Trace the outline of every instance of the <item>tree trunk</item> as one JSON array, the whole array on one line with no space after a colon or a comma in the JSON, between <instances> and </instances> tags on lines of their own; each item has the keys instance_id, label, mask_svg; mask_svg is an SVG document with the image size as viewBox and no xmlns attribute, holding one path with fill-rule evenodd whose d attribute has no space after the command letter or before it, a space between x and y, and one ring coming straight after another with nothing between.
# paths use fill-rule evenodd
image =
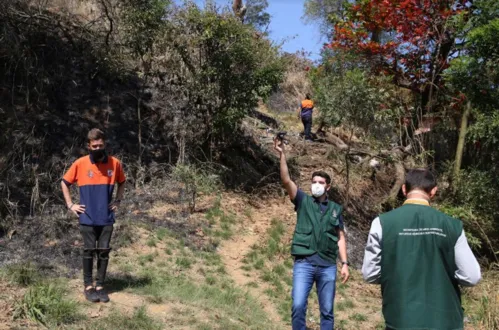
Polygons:
<instances>
[{"instance_id":1,"label":"tree trunk","mask_svg":"<svg viewBox=\"0 0 499 330\"><path fill-rule=\"evenodd\" d=\"M141 90L138 97L137 102L137 108L138 128L138 165L141 166L142 160L141 158L142 154L142 127L141 108L141 104L142 90Z\"/></svg>"},{"instance_id":2,"label":"tree trunk","mask_svg":"<svg viewBox=\"0 0 499 330\"><path fill-rule=\"evenodd\" d=\"M232 8L234 13L241 21L242 22L244 21L244 17L246 12L246 8L243 4L242 0L233 0L233 3Z\"/></svg>"},{"instance_id":3,"label":"tree trunk","mask_svg":"<svg viewBox=\"0 0 499 330\"><path fill-rule=\"evenodd\" d=\"M396 199L399 193L402 186L405 182L405 168L403 163L401 159L394 164L396 170L395 174L396 176L396 180L389 193L388 198L387 200L391 201Z\"/></svg>"},{"instance_id":4,"label":"tree trunk","mask_svg":"<svg viewBox=\"0 0 499 330\"><path fill-rule=\"evenodd\" d=\"M461 128L460 126L458 145L457 144L456 152L454 168L454 179L458 178L461 167L464 150L466 134L467 133L468 121L471 111L471 103L472 102L468 101L461 119Z\"/></svg>"},{"instance_id":5,"label":"tree trunk","mask_svg":"<svg viewBox=\"0 0 499 330\"><path fill-rule=\"evenodd\" d=\"M350 137L349 137L347 150L345 155L346 169L346 181L347 179L346 186L346 196L345 207L348 207L349 203L350 195L349 197L350 181L350 164L349 157L351 148L351 144L354 131L353 127L350 133Z\"/></svg>"},{"instance_id":6,"label":"tree trunk","mask_svg":"<svg viewBox=\"0 0 499 330\"><path fill-rule=\"evenodd\" d=\"M394 165L395 169L395 181L388 195L385 200L381 203L382 205L386 203L391 203L396 200L399 193L403 184L405 183L405 179L406 173L404 162L405 156L405 151L399 148L393 149L387 154L395 161Z\"/></svg>"}]
</instances>

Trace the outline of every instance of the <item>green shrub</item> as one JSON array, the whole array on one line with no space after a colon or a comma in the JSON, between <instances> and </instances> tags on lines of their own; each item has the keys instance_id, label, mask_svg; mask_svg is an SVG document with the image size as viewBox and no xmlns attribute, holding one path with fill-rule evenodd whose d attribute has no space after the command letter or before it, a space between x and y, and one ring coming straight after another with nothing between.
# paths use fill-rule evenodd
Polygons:
<instances>
[{"instance_id":1,"label":"green shrub","mask_svg":"<svg viewBox=\"0 0 499 330\"><path fill-rule=\"evenodd\" d=\"M54 326L73 323L83 317L79 312L77 302L70 300L65 297L66 291L61 285L50 283L42 283L31 287L17 304L15 310L15 316L19 318L28 318L37 322L41 323L46 326Z\"/></svg>"},{"instance_id":2,"label":"green shrub","mask_svg":"<svg viewBox=\"0 0 499 330\"><path fill-rule=\"evenodd\" d=\"M35 283L40 279L40 275L38 270L36 266L28 262L29 263L19 263L6 266L5 271L8 280L12 283L22 286L27 286L31 285Z\"/></svg>"}]
</instances>

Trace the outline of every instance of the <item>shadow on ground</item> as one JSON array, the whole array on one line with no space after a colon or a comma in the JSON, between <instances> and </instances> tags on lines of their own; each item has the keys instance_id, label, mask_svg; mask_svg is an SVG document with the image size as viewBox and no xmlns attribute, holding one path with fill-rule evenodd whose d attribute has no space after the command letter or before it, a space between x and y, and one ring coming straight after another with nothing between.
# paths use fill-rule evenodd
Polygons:
<instances>
[{"instance_id":1,"label":"shadow on ground","mask_svg":"<svg viewBox=\"0 0 499 330\"><path fill-rule=\"evenodd\" d=\"M131 288L141 288L151 284L152 280L146 276L142 276L138 277L127 274L109 274L106 280L106 288L109 293L119 292Z\"/></svg>"}]
</instances>

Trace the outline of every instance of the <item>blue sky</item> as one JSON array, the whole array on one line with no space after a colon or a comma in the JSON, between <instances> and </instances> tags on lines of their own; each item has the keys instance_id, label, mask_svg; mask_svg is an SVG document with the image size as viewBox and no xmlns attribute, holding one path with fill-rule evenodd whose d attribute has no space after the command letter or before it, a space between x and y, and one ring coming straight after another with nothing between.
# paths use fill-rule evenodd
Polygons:
<instances>
[{"instance_id":1,"label":"blue sky","mask_svg":"<svg viewBox=\"0 0 499 330\"><path fill-rule=\"evenodd\" d=\"M325 41L322 37L317 26L305 24L302 19L304 11L304 0L268 0L269 4L268 12L271 14L272 18L270 26L271 34L271 38L277 41L286 40L283 46L283 50L290 52L294 52L302 49L312 53L310 57L316 59L319 57L322 46Z\"/></svg>"},{"instance_id":2,"label":"blue sky","mask_svg":"<svg viewBox=\"0 0 499 330\"><path fill-rule=\"evenodd\" d=\"M317 26L305 24L302 18L304 10L304 0L268 0L269 5L268 12L272 16L271 23L269 27L271 38L278 43L284 42L282 49L287 52L295 52L303 49L311 53L310 58L315 59L319 59L320 51L325 40L321 39L321 35ZM222 5L231 5L232 0L216 0L217 4ZM206 0L194 0L199 4L203 4Z\"/></svg>"}]
</instances>

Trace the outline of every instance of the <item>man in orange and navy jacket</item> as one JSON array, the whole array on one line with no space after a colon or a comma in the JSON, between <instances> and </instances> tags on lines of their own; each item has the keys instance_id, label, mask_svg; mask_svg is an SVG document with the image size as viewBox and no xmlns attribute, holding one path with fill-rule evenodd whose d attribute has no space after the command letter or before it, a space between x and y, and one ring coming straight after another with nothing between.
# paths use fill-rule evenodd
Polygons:
<instances>
[{"instance_id":1,"label":"man in orange and navy jacket","mask_svg":"<svg viewBox=\"0 0 499 330\"><path fill-rule=\"evenodd\" d=\"M305 140L312 141L311 133L312 123L312 115L314 107L314 103L313 102L310 98L310 96L307 92L305 99L301 103L300 112L299 116L301 119L304 126L304 130Z\"/></svg>"},{"instance_id":2,"label":"man in orange and navy jacket","mask_svg":"<svg viewBox=\"0 0 499 330\"><path fill-rule=\"evenodd\" d=\"M63 177L61 185L63 193L68 209L79 217L80 231L84 242L83 261L84 293L87 300L94 302L109 302L109 297L103 287L109 259L111 237L115 220L115 212L120 204L125 188L125 176L120 160L107 155L105 148L105 135L100 129L92 129L88 134L88 143L89 155L82 157L75 161ZM74 183L78 183L80 199L78 203L72 201L69 187ZM93 278L92 271L95 254L97 258L97 273L95 288L93 284ZM117 197L113 202L112 198L115 184L118 184Z\"/></svg>"}]
</instances>

